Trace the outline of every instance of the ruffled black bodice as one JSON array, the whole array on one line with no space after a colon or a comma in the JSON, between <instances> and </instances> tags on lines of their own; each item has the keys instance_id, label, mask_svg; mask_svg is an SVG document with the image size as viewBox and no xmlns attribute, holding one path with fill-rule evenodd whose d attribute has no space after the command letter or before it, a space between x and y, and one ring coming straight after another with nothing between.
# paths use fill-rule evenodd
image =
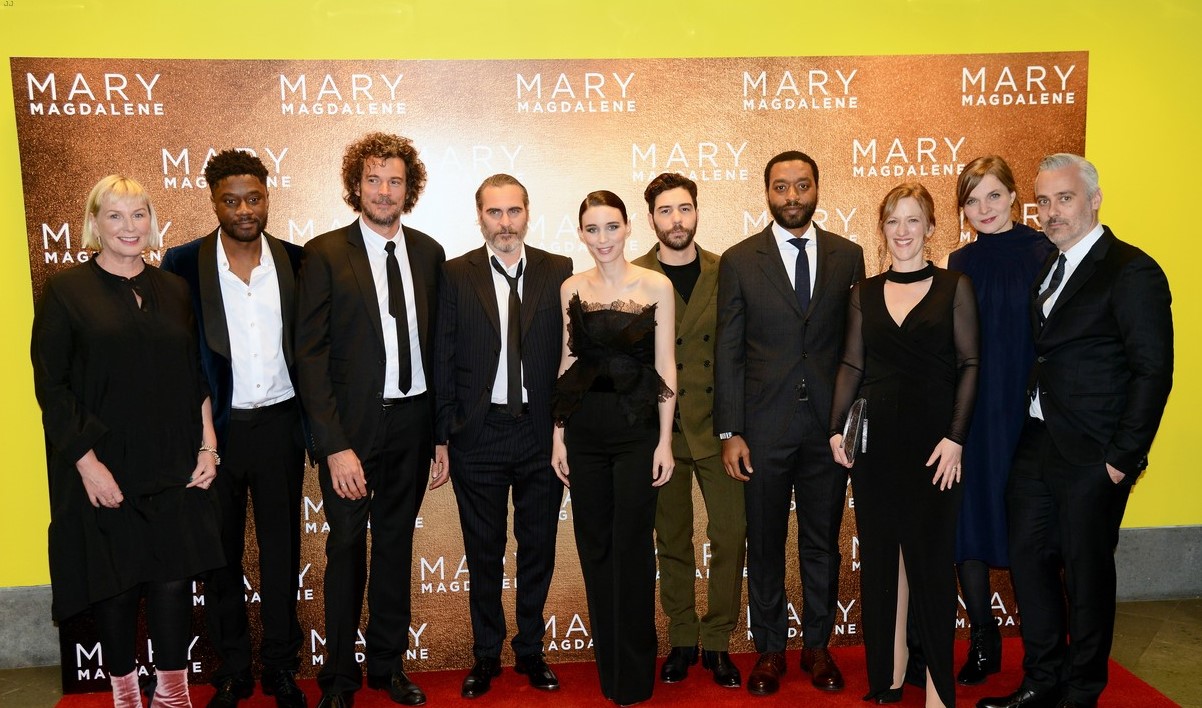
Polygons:
<instances>
[{"instance_id":1,"label":"ruffled black bodice","mask_svg":"<svg viewBox=\"0 0 1202 708\"><path fill-rule=\"evenodd\" d=\"M616 393L620 409L631 423L657 420L657 403L669 399L673 393L656 371L654 338L656 304L645 305L631 301L617 301L606 304L582 302L578 294L574 294L568 302L568 347L575 360L557 381L552 403L552 413L557 422L564 422L578 409L585 394L591 391Z\"/></svg>"}]
</instances>

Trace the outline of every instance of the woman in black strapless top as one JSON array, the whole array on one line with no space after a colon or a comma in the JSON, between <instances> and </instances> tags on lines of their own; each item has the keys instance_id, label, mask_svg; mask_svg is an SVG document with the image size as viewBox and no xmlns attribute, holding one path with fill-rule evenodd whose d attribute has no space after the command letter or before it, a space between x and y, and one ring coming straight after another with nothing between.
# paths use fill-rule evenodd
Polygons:
<instances>
[{"instance_id":1,"label":"woman in black strapless top","mask_svg":"<svg viewBox=\"0 0 1202 708\"><path fill-rule=\"evenodd\" d=\"M622 706L651 698L656 662L654 521L658 488L670 479L675 461L671 450L672 398L675 384L674 335L674 298L671 283L665 276L629 263L623 251L630 229L624 204L613 192L602 191L590 193L580 207L580 236L597 266L567 279L561 289L565 331L563 355L553 403L555 420L552 461L555 472L571 492L575 538L583 574L595 654L603 695Z\"/></svg>"}]
</instances>

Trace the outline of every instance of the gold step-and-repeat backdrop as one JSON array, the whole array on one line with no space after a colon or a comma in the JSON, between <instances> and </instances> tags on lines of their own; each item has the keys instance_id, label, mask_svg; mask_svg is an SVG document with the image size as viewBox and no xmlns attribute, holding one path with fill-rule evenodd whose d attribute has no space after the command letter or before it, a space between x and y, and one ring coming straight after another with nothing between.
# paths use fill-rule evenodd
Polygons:
<instances>
[{"instance_id":1,"label":"gold step-and-repeat backdrop","mask_svg":"<svg viewBox=\"0 0 1202 708\"><path fill-rule=\"evenodd\" d=\"M972 237L955 209L954 184L963 165L981 154L1003 154L1016 171L1024 220L1035 223L1030 191L1039 158L1050 152L1084 152L1088 56L1086 52L981 55L490 61L248 61L14 58L11 62L34 297L49 274L87 260L80 233L84 198L98 178L116 171L136 178L149 188L167 248L201 236L215 227L202 167L214 152L233 147L255 152L268 167L272 209L268 231L298 244L355 218L342 200L339 166L344 146L366 132L382 130L413 138L429 171L428 188L405 222L436 237L452 257L480 245L472 195L483 178L500 171L515 175L527 186L532 201L528 243L573 257L579 270L592 265L576 233L576 210L585 193L609 188L625 199L634 225L627 255L639 255L656 241L643 219L642 188L663 170L684 173L699 183L699 243L717 253L769 224L761 173L768 158L784 150L799 149L814 157L820 168L819 226L864 244L870 274L883 266L876 233L876 208L885 192L899 181L921 180L936 198L938 227L930 255L938 260ZM467 595L470 586L453 494L444 488L427 495L416 530L413 568L414 617L407 666L419 671L467 666L472 660ZM557 570L546 609L548 658L552 662L591 660L589 624L571 530L572 498L564 494ZM323 660L322 585L326 523L313 469L305 483L298 610L305 635L301 673L314 675ZM108 684L94 630L86 617L62 625L65 689L100 689ZM842 535L844 558L834 645L860 642L858 552L850 492ZM195 680L203 680L216 662L202 630L203 594L196 584ZM795 554L789 554L790 646L800 646L800 585ZM995 609L1002 626L1016 626L1015 606L1004 575L995 575ZM703 610L708 551L701 512L696 525L699 608ZM251 539L247 548L247 600L257 620L257 550ZM745 610L730 649L752 651ZM516 580L510 574L505 597L511 627ZM660 615L660 637L666 651L666 620Z\"/></svg>"}]
</instances>

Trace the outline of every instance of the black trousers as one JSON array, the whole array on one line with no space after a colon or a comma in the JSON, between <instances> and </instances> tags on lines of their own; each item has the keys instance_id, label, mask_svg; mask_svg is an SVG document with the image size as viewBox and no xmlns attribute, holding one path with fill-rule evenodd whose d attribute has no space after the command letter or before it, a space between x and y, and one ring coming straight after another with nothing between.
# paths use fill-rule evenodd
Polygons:
<instances>
[{"instance_id":1,"label":"black trousers","mask_svg":"<svg viewBox=\"0 0 1202 708\"><path fill-rule=\"evenodd\" d=\"M659 437L656 428L645 425L631 426L618 407L617 393L587 392L579 409L569 420L565 438L569 464L574 531L585 586L595 656L603 695L622 705L649 699L653 691L658 647L655 622L655 551L653 534L658 489L652 486L652 458Z\"/></svg>"},{"instance_id":2,"label":"black trousers","mask_svg":"<svg viewBox=\"0 0 1202 708\"><path fill-rule=\"evenodd\" d=\"M1083 466L1069 463L1060 455L1043 423L1031 418L1021 435L1007 491L1012 580L1021 617L1021 631L1024 647L1024 686L1039 690L1062 688L1066 698L1087 703L1094 702L1106 686L1109 654L1113 637L1116 595L1116 574L1113 556L1132 481L1130 476L1117 486L1109 477L1104 463Z\"/></svg>"},{"instance_id":3,"label":"black trousers","mask_svg":"<svg viewBox=\"0 0 1202 708\"><path fill-rule=\"evenodd\" d=\"M412 549L415 524L428 479L432 448L432 422L428 399L423 393L381 410L382 421L375 442L361 456L367 483L367 496L357 500L343 499L334 492L327 460L322 460L318 471L324 508L330 528L326 546L327 563L324 577L326 645L326 659L317 679L323 693L353 691L361 687L362 675L355 655L365 586L367 590L369 618L365 634L367 673L373 676L386 676L395 669L401 669L410 638ZM367 583L367 525L371 522L370 587Z\"/></svg>"},{"instance_id":4,"label":"black trousers","mask_svg":"<svg viewBox=\"0 0 1202 708\"><path fill-rule=\"evenodd\" d=\"M757 438L754 431L746 433L754 473L744 487L748 545L747 563L750 624L757 652L784 652L788 638L785 584L785 560L790 504L795 498L798 533L798 552L803 588L802 628L805 648L826 647L836 619L838 582L841 565L839 538L847 486L847 471L832 461L826 422L817 419L808 404L802 404L799 411L793 414L784 436L769 440Z\"/></svg>"},{"instance_id":5,"label":"black trousers","mask_svg":"<svg viewBox=\"0 0 1202 708\"><path fill-rule=\"evenodd\" d=\"M517 632L511 644L516 657L542 652L545 623L543 613L554 568L560 505L564 488L550 467L550 453L540 446L529 415L516 418L504 411L490 410L478 440L468 449L456 447L453 441L449 451L452 483L456 497L470 577L469 605L474 639L473 652L477 658L498 658L508 631L501 600L505 569L504 560L508 530L508 511L511 489L514 509L513 533L517 543L516 562L516 612Z\"/></svg>"},{"instance_id":6,"label":"black trousers","mask_svg":"<svg viewBox=\"0 0 1202 708\"><path fill-rule=\"evenodd\" d=\"M205 608L209 637L222 662L211 678L215 683L250 671L252 655L245 597L243 561L248 494L252 502L260 574L259 590L262 633L260 657L265 670L297 670L303 635L296 614L300 544L300 515L304 465L304 452L298 401L294 399L260 409L232 412L220 470L211 488L221 515L221 540L228 565L210 572L205 580Z\"/></svg>"}]
</instances>

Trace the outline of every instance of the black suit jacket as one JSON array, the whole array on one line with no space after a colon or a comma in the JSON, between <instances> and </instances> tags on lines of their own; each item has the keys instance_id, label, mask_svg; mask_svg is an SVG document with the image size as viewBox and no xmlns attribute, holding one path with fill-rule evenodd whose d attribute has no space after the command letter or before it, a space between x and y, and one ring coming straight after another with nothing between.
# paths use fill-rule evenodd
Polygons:
<instances>
[{"instance_id":1,"label":"black suit jacket","mask_svg":"<svg viewBox=\"0 0 1202 708\"><path fill-rule=\"evenodd\" d=\"M439 309L435 340L436 442L451 442L458 448L470 447L478 440L491 400L491 391L498 371L500 348L508 324L499 321L496 291L487 247L483 246L445 263L439 289ZM525 245L526 263L523 274L521 318L523 379L533 424L541 447L550 456L552 427L551 398L561 357L563 329L558 287L573 273L571 259Z\"/></svg>"},{"instance_id":2,"label":"black suit jacket","mask_svg":"<svg viewBox=\"0 0 1202 708\"><path fill-rule=\"evenodd\" d=\"M380 421L386 362L384 336L374 280L358 219L347 226L315 237L305 245L299 278L296 341L296 358L302 400L309 418L314 452L322 461L331 454L351 448L362 460L373 441ZM430 392L434 393L430 355L430 337L437 310L437 291L440 268L445 260L444 249L432 237L403 225L403 235L413 279L414 302L407 305L416 308L422 362Z\"/></svg>"},{"instance_id":3,"label":"black suit jacket","mask_svg":"<svg viewBox=\"0 0 1202 708\"><path fill-rule=\"evenodd\" d=\"M164 255L160 267L183 278L188 282L199 333L199 345L202 368L210 387L213 420L218 442L218 449L224 450L232 400L232 369L229 334L219 278L217 259L218 229L209 234L185 244L168 249ZM297 382L293 352L294 320L296 305L296 275L300 265L302 248L264 234L274 262L279 286L283 332L283 352L295 391Z\"/></svg>"},{"instance_id":4,"label":"black suit jacket","mask_svg":"<svg viewBox=\"0 0 1202 708\"><path fill-rule=\"evenodd\" d=\"M770 226L723 252L719 268L714 420L714 433L735 432L764 441L774 440L800 406L808 404L824 426L829 419L835 374L842 354L850 288L865 276L862 247L844 238L817 228L817 253L816 278L808 311L802 313ZM809 403L798 401L804 385Z\"/></svg>"},{"instance_id":5,"label":"black suit jacket","mask_svg":"<svg viewBox=\"0 0 1202 708\"><path fill-rule=\"evenodd\" d=\"M1170 290L1165 275L1156 262L1140 249L1116 238L1106 226L1102 236L1066 282L1042 328L1034 299L1059 253L1051 254L1032 290L1032 321L1036 353L1032 382L1038 387L1041 409L1052 440L1066 461L1081 465L1109 463L1133 481L1147 465L1147 455L1160 421L1172 383L1173 333Z\"/></svg>"}]
</instances>

